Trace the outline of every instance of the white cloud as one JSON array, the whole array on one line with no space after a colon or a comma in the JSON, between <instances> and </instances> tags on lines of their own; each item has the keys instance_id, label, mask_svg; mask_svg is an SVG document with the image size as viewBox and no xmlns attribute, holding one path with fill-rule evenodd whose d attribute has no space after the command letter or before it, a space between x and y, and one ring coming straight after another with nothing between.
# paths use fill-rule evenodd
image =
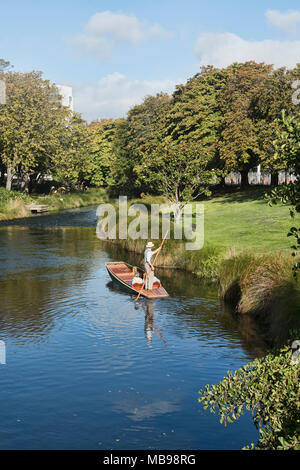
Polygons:
<instances>
[{"instance_id":1,"label":"white cloud","mask_svg":"<svg viewBox=\"0 0 300 470\"><path fill-rule=\"evenodd\" d=\"M288 34L294 34L297 32L298 26L300 23L300 11L292 10L287 10L286 12L282 12L275 10L268 9L265 14L266 17L269 23L279 29Z\"/></svg>"},{"instance_id":2,"label":"white cloud","mask_svg":"<svg viewBox=\"0 0 300 470\"><path fill-rule=\"evenodd\" d=\"M157 23L151 24L139 20L136 16L108 11L93 14L85 27L83 32L76 35L68 40L74 50L81 55L91 54L100 59L104 59L110 56L115 48L119 45L124 44L128 44L136 46L140 44L145 40L150 39L164 39L173 35Z\"/></svg>"},{"instance_id":3,"label":"white cloud","mask_svg":"<svg viewBox=\"0 0 300 470\"><path fill-rule=\"evenodd\" d=\"M133 105L141 103L146 95L153 95L160 92L172 93L175 89L175 85L181 81L163 80L139 80L129 78L122 74L116 72L100 79L99 81L82 84L73 84L74 107L76 111L82 113L84 119L90 121L95 119L125 117L127 112Z\"/></svg>"},{"instance_id":4,"label":"white cloud","mask_svg":"<svg viewBox=\"0 0 300 470\"><path fill-rule=\"evenodd\" d=\"M295 66L300 60L300 41L283 41L269 40L255 41L245 40L232 33L227 32L225 33L201 33L196 42L195 49L197 57L201 60L201 64L206 65L213 65L217 67L225 67L234 62L243 62L251 60L272 64L276 67L285 66L291 68Z\"/></svg>"}]
</instances>

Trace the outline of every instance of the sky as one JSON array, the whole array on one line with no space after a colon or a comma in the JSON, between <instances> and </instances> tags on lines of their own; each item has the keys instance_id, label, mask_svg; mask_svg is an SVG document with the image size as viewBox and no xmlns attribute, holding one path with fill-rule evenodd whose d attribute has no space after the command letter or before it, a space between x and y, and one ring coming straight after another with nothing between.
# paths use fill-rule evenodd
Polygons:
<instances>
[{"instance_id":1,"label":"sky","mask_svg":"<svg viewBox=\"0 0 300 470\"><path fill-rule=\"evenodd\" d=\"M78 112L88 121L96 119L124 117L133 105L141 103L145 96L163 92L172 93L177 84L185 83L187 79L199 72L202 65L213 65L217 67L225 67L235 61L254 60L292 68L300 61L300 0L245 1L235 0L149 0L145 3L138 0L112 0L108 1L94 0L0 0L0 57L11 62L16 71L23 72L38 70L43 72L43 77L52 83L73 86L74 110Z\"/></svg>"}]
</instances>

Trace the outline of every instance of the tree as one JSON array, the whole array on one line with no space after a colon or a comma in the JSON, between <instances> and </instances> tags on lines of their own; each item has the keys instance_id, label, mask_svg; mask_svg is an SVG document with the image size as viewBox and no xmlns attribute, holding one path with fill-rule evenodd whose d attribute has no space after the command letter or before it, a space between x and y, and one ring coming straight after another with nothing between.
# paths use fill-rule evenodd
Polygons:
<instances>
[{"instance_id":1,"label":"tree","mask_svg":"<svg viewBox=\"0 0 300 470\"><path fill-rule=\"evenodd\" d=\"M95 121L90 124L87 129L91 139L90 142L90 151L89 149L93 167L90 182L92 185L99 186L105 186L105 187L113 185L114 181L112 174L112 167L115 156L114 155L113 144L117 129L118 120L110 119L104 119L100 121Z\"/></svg>"},{"instance_id":2,"label":"tree","mask_svg":"<svg viewBox=\"0 0 300 470\"><path fill-rule=\"evenodd\" d=\"M217 161L216 155L217 147L217 143L220 137L220 128L222 124L222 116L218 100L218 96L224 83L224 75L221 70L209 66L207 67L202 67L201 72L197 74L187 81L186 85L180 85L176 87L172 100L163 120L161 126L163 138L164 136L167 142L171 141L178 142L196 144L200 145L212 159L216 167Z\"/></svg>"},{"instance_id":3,"label":"tree","mask_svg":"<svg viewBox=\"0 0 300 470\"><path fill-rule=\"evenodd\" d=\"M131 188L133 193L137 194L140 192L148 193L146 192L157 193L157 184L152 184L151 179L141 179L139 169L140 165L144 162L163 139L162 128L161 124L170 103L170 96L164 93L160 93L154 96L147 96L141 105L137 105L129 110L126 122L126 151L125 155L126 160L125 167L130 169L130 177L128 173Z\"/></svg>"},{"instance_id":4,"label":"tree","mask_svg":"<svg viewBox=\"0 0 300 470\"><path fill-rule=\"evenodd\" d=\"M134 171L134 167L136 163L137 156L130 150L130 131L128 121L127 119L119 119L116 123L116 133L112 143L111 182L110 190L112 194L126 194L137 195L138 191L136 187L136 175Z\"/></svg>"},{"instance_id":5,"label":"tree","mask_svg":"<svg viewBox=\"0 0 300 470\"><path fill-rule=\"evenodd\" d=\"M300 116L300 107L295 105L293 101L293 95L295 91L292 86L296 79L300 79L300 67L298 66L293 69L287 69L284 67L274 70L266 79L264 87L260 88L253 101L252 105L257 121L258 135L260 143L260 147L264 149L261 158L261 166L267 171L271 172L273 186L278 186L279 182L277 173L281 170L288 170L286 162L281 159L274 158L275 151L273 143L280 129L280 120L283 108L287 116Z\"/></svg>"},{"instance_id":6,"label":"tree","mask_svg":"<svg viewBox=\"0 0 300 470\"><path fill-rule=\"evenodd\" d=\"M168 108L171 99L169 95L165 93L160 93L154 96L147 96L141 105L136 105L129 110L127 119L129 136L128 151L138 159L141 159L149 153L149 149L153 149L156 144L161 140L162 136L160 123Z\"/></svg>"},{"instance_id":7,"label":"tree","mask_svg":"<svg viewBox=\"0 0 300 470\"><path fill-rule=\"evenodd\" d=\"M280 129L277 133L277 137L274 143L275 153L274 158L278 163L279 165L283 165L296 176L296 180L294 183L284 184L272 192L269 200L275 204L278 200L287 204L291 204L292 208L290 211L290 215L295 218L296 213L300 213L300 122L299 118L291 116L286 116L285 110L283 111L281 120L279 121ZM296 259L300 244L300 227L293 226L288 235L295 237L295 243L292 247L293 251L293 255ZM295 263L294 268L295 276L300 267L300 259L298 258Z\"/></svg>"},{"instance_id":8,"label":"tree","mask_svg":"<svg viewBox=\"0 0 300 470\"><path fill-rule=\"evenodd\" d=\"M9 61L5 61L4 59L0 58L0 80L6 81L5 80L5 71L12 67ZM4 185L4 177L6 168L0 157L0 173L1 173L0 178L0 185ZM1 137L1 133L0 136L0 155L1 157L2 150L3 152ZM5 105L0 102L0 114L3 110Z\"/></svg>"},{"instance_id":9,"label":"tree","mask_svg":"<svg viewBox=\"0 0 300 470\"><path fill-rule=\"evenodd\" d=\"M0 115L1 155L2 161L7 170L7 178L6 187L10 191L13 177L16 173L20 174L29 190L32 183L40 174L47 171L49 160L60 148L60 135L65 129L65 121L68 115L69 111L60 104L59 97L55 96L55 86L42 79L41 72L19 73L7 72L5 75L7 96L6 103Z\"/></svg>"},{"instance_id":10,"label":"tree","mask_svg":"<svg viewBox=\"0 0 300 470\"><path fill-rule=\"evenodd\" d=\"M58 145L58 151L51 153L49 163L49 170L56 181L70 188L74 186L78 187L82 189L84 185L90 181L94 167L92 158L90 151L91 140L87 128L86 123L78 113L68 111L68 116L64 121L62 127L58 125L56 128Z\"/></svg>"},{"instance_id":11,"label":"tree","mask_svg":"<svg viewBox=\"0 0 300 470\"><path fill-rule=\"evenodd\" d=\"M248 186L248 174L249 170L260 163L265 153L265 141L259 138L261 134L260 119L257 112L256 101L257 96L266 85L266 81L272 72L272 65L259 64L251 61L242 64L236 63L230 66L225 69L226 77L226 81L221 93L220 98L221 109L224 116L221 137L218 145L221 158L224 162L226 172L237 171L241 172L242 182L242 187Z\"/></svg>"},{"instance_id":12,"label":"tree","mask_svg":"<svg viewBox=\"0 0 300 470\"><path fill-rule=\"evenodd\" d=\"M136 168L139 178L147 184L154 185L158 188L158 192L163 195L172 203L177 207L176 214L179 215L183 206L188 202L198 197L202 194L209 194L209 186L215 182L215 171L208 168L210 157L208 153L197 144L185 143L173 143L166 147L164 144L158 145L154 151Z\"/></svg>"}]
</instances>

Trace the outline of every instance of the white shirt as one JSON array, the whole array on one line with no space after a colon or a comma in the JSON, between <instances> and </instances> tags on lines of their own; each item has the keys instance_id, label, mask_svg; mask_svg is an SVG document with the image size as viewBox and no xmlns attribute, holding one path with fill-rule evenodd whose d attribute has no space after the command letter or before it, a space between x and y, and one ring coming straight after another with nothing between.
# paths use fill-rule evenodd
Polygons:
<instances>
[{"instance_id":1,"label":"white shirt","mask_svg":"<svg viewBox=\"0 0 300 470\"><path fill-rule=\"evenodd\" d=\"M153 255L153 253L151 249L149 248L147 248L144 253L144 261L145 263L149 263L150 262Z\"/></svg>"}]
</instances>

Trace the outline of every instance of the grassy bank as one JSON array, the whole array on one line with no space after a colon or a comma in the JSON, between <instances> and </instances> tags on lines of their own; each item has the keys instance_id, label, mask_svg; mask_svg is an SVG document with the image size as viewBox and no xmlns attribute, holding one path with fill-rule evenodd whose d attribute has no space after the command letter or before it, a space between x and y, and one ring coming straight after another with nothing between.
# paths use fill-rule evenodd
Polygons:
<instances>
[{"instance_id":1,"label":"grassy bank","mask_svg":"<svg viewBox=\"0 0 300 470\"><path fill-rule=\"evenodd\" d=\"M260 253L271 252L279 250L288 251L290 247L290 241L286 236L290 228L293 224L289 215L289 208L280 204L270 207L266 201L265 194L268 189L262 188L254 188L247 191L235 191L215 197L203 202L205 213L205 239L208 243L225 248L238 251L244 250L254 253Z\"/></svg>"},{"instance_id":2,"label":"grassy bank","mask_svg":"<svg viewBox=\"0 0 300 470\"><path fill-rule=\"evenodd\" d=\"M62 194L38 195L30 195L17 191L7 191L3 188L0 188L0 220L8 220L16 218L31 216L31 213L28 207L31 203L49 206L49 212L53 212L61 210L82 207L100 203L107 200L106 192L102 189L97 189L93 188L83 192L74 192Z\"/></svg>"},{"instance_id":3,"label":"grassy bank","mask_svg":"<svg viewBox=\"0 0 300 470\"><path fill-rule=\"evenodd\" d=\"M283 344L288 335L289 330L300 328L300 286L293 277L292 270L293 261L290 249L291 242L286 235L293 222L290 218L288 208L284 206L269 207L264 198L264 191L259 190L240 193L223 195L204 202L205 216L205 244L201 250L189 251L185 249L185 240L168 239L158 258L157 265L194 272L201 279L209 279L218 282L221 299L231 305L236 314L253 316L260 325L266 337L271 343ZM128 239L113 241L124 249L140 254L141 263L146 241ZM148 198L129 202L141 202L148 206L152 203L162 203L162 199ZM159 246L160 240L153 240L155 246ZM134 219L129 217L128 224Z\"/></svg>"}]
</instances>

